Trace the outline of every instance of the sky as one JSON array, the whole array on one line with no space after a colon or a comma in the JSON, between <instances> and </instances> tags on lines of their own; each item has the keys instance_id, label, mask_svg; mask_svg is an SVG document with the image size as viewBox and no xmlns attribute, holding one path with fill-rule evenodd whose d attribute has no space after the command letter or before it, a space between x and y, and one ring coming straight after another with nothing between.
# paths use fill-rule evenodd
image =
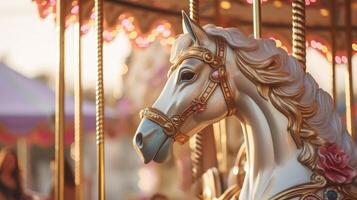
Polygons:
<instances>
[{"instance_id":1,"label":"sky","mask_svg":"<svg viewBox=\"0 0 357 200\"><path fill-rule=\"evenodd\" d=\"M38 16L36 5L30 0L0 0L0 27L2 27L0 33L0 59L7 63L12 68L29 77L35 77L42 74L51 74L54 78L57 68L57 35L54 22L51 18L44 20ZM131 46L127 37L121 32L113 42L104 45L104 76L106 91L110 91L115 95L121 94L122 86L121 71L124 64L125 60L131 51ZM92 29L88 34L83 37L83 58L82 62L83 70L83 88L94 88L96 80L96 56L95 33ZM322 88L329 92L331 91L331 74L330 63L318 52L312 49L307 49L307 68ZM76 40L74 36L75 29L71 26L66 32L66 57L66 79L67 89L72 87L75 62L73 53L75 48ZM344 87L344 82L345 66L337 66L338 85L341 92ZM357 57L355 56L352 61L357 65ZM357 89L357 81L355 81L355 89Z\"/></svg>"},{"instance_id":2,"label":"sky","mask_svg":"<svg viewBox=\"0 0 357 200\"><path fill-rule=\"evenodd\" d=\"M0 59L7 63L12 68L29 77L35 77L42 74L50 74L55 76L57 69L57 53L58 49L57 42L57 34L54 21L50 18L44 20L39 17L35 3L30 0L0 0L0 27L2 27L0 33ZM121 70L127 57L131 50L130 42L124 34L119 34L117 38L112 42L104 46L104 83L107 90L117 93L121 91ZM83 46L82 50L83 86L85 88L94 88L96 79L96 40L95 31L91 30L88 34L84 36L82 42ZM76 44L75 31L75 27L69 27L66 32L66 80L67 88L72 88L74 68L74 44Z\"/></svg>"}]
</instances>

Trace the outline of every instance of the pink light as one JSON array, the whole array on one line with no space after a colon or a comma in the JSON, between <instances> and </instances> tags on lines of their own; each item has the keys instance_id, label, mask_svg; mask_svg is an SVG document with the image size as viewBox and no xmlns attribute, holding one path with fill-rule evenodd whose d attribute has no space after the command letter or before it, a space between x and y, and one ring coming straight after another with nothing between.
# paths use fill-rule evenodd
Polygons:
<instances>
[{"instance_id":1,"label":"pink light","mask_svg":"<svg viewBox=\"0 0 357 200\"><path fill-rule=\"evenodd\" d=\"M158 25L156 29L158 32L163 32L165 29L164 25Z\"/></svg>"},{"instance_id":2,"label":"pink light","mask_svg":"<svg viewBox=\"0 0 357 200\"><path fill-rule=\"evenodd\" d=\"M51 0L49 1L51 6L55 6L56 4L56 0Z\"/></svg>"},{"instance_id":3,"label":"pink light","mask_svg":"<svg viewBox=\"0 0 357 200\"><path fill-rule=\"evenodd\" d=\"M311 46L314 48L318 47L317 46L317 44L315 40L312 40L311 42Z\"/></svg>"},{"instance_id":4,"label":"pink light","mask_svg":"<svg viewBox=\"0 0 357 200\"><path fill-rule=\"evenodd\" d=\"M131 24L126 27L127 31L130 31L128 32L133 31L134 31L135 27Z\"/></svg>"},{"instance_id":5,"label":"pink light","mask_svg":"<svg viewBox=\"0 0 357 200\"><path fill-rule=\"evenodd\" d=\"M336 56L335 59L336 63L341 64L341 58L338 56Z\"/></svg>"},{"instance_id":6,"label":"pink light","mask_svg":"<svg viewBox=\"0 0 357 200\"><path fill-rule=\"evenodd\" d=\"M96 16L95 12L93 12L90 17L91 20L95 20Z\"/></svg>"},{"instance_id":7,"label":"pink light","mask_svg":"<svg viewBox=\"0 0 357 200\"><path fill-rule=\"evenodd\" d=\"M88 24L85 24L81 26L81 32L85 34L86 33L89 31L90 27Z\"/></svg>"},{"instance_id":8,"label":"pink light","mask_svg":"<svg viewBox=\"0 0 357 200\"><path fill-rule=\"evenodd\" d=\"M76 15L79 13L79 6L78 5L74 6L71 10L71 14Z\"/></svg>"},{"instance_id":9,"label":"pink light","mask_svg":"<svg viewBox=\"0 0 357 200\"><path fill-rule=\"evenodd\" d=\"M322 48L322 44L319 42L315 43L317 44L317 47L320 51Z\"/></svg>"},{"instance_id":10,"label":"pink light","mask_svg":"<svg viewBox=\"0 0 357 200\"><path fill-rule=\"evenodd\" d=\"M169 37L171 35L171 31L168 29L164 31L163 34L164 37Z\"/></svg>"},{"instance_id":11,"label":"pink light","mask_svg":"<svg viewBox=\"0 0 357 200\"><path fill-rule=\"evenodd\" d=\"M106 41L111 41L113 38L111 33L107 31L104 31L103 34L103 39Z\"/></svg>"},{"instance_id":12,"label":"pink light","mask_svg":"<svg viewBox=\"0 0 357 200\"><path fill-rule=\"evenodd\" d=\"M342 61L343 63L347 63L347 57L346 56L342 56Z\"/></svg>"},{"instance_id":13,"label":"pink light","mask_svg":"<svg viewBox=\"0 0 357 200\"><path fill-rule=\"evenodd\" d=\"M125 28L126 27L130 26L131 23L130 22L128 19L124 19L122 22L122 24Z\"/></svg>"}]
</instances>

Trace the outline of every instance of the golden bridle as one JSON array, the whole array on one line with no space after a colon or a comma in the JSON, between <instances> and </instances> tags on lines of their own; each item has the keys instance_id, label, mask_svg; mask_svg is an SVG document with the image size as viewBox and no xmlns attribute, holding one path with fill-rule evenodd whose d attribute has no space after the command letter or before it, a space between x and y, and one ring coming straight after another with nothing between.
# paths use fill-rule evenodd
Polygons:
<instances>
[{"instance_id":1,"label":"golden bridle","mask_svg":"<svg viewBox=\"0 0 357 200\"><path fill-rule=\"evenodd\" d=\"M181 132L180 128L186 119L193 114L202 112L206 109L208 100L219 85L222 91L228 111L227 116L234 114L236 110L232 91L228 82L225 63L226 51L226 43L224 39L220 37L215 37L216 45L216 52L215 54L206 48L194 45L181 53L175 61L169 72L172 73L184 60L193 58L201 61L209 65L212 69L206 86L199 96L193 99L186 109L181 114L177 114L170 117L165 114L156 108L150 107L143 109L140 113L141 118L146 118L158 124L163 129L165 134L181 144L183 144L189 140L189 136Z\"/></svg>"}]
</instances>

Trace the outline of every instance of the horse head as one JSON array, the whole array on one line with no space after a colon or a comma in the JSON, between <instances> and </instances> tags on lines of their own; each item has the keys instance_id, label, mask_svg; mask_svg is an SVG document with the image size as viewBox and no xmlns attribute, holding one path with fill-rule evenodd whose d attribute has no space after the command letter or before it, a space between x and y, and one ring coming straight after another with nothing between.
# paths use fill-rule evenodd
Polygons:
<instances>
[{"instance_id":1,"label":"horse head","mask_svg":"<svg viewBox=\"0 0 357 200\"><path fill-rule=\"evenodd\" d=\"M172 51L177 46L191 44L176 56L172 56L171 61L173 64L169 72L169 77L163 90L158 98L151 108L147 108L141 111L142 120L134 137L134 145L146 164L152 160L159 162L164 161L169 152L174 141L181 143L185 143L192 135L198 132L207 126L225 117L234 113L234 91L232 91L227 75L225 66L226 58L229 48L225 43L224 39L207 34L202 28L189 19L189 18L183 11L183 29L185 34L179 36L187 38L179 41L187 44L175 44Z\"/></svg>"}]
</instances>

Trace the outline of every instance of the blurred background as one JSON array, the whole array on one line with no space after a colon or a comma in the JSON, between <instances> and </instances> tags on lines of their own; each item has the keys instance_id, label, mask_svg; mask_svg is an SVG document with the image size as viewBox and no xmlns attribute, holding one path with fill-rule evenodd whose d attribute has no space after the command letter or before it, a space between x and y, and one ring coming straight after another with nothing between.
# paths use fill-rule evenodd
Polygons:
<instances>
[{"instance_id":1,"label":"blurred background","mask_svg":"<svg viewBox=\"0 0 357 200\"><path fill-rule=\"evenodd\" d=\"M170 65L169 61L170 47L176 35L182 33L180 11L188 9L188 1L158 0L139 1L135 0L107 0L104 5L105 25L104 63L105 111L106 128L105 132L106 186L107 199L147 199L158 193L163 194L173 199L184 199L186 193L190 190L191 174L190 151L187 145L175 145L174 154L168 161L161 165L152 163L144 165L132 146L132 138L139 121L139 109L151 105L158 96L166 80L166 74ZM55 0L0 0L0 142L2 148L9 147L15 150L22 172L24 188L43 198L50 196L53 184L51 163L54 159L54 148L55 76L57 71L58 37L56 29L54 10ZM345 120L345 90L347 62L344 22L343 1L336 0L336 56L332 58L330 32L331 15L329 0L306 0L307 10L307 71L311 73L321 87L331 94L332 61L336 62L337 110ZM95 111L96 57L96 37L93 25L93 2L89 0L84 5L84 24L81 28L82 34L82 70L84 103L83 107L84 129L84 199L97 199L96 166ZM65 159L70 169L73 169L74 105L73 93L74 89L74 71L76 64L75 50L77 46L76 26L77 2L68 0L66 23L66 72L66 100ZM252 8L250 0L202 1L200 6L201 24L215 23L225 27L232 26L239 28L247 35L252 34ZM263 37L274 39L279 47L291 52L291 2L283 0L264 0L262 5ZM357 76L357 1L352 1L352 23L353 77ZM240 138L229 143L230 153L233 158L237 152ZM357 81L354 81L354 94L357 90ZM215 14L218 8L220 13L219 20ZM357 115L357 103L352 110ZM228 133L234 135L237 129Z\"/></svg>"}]
</instances>

